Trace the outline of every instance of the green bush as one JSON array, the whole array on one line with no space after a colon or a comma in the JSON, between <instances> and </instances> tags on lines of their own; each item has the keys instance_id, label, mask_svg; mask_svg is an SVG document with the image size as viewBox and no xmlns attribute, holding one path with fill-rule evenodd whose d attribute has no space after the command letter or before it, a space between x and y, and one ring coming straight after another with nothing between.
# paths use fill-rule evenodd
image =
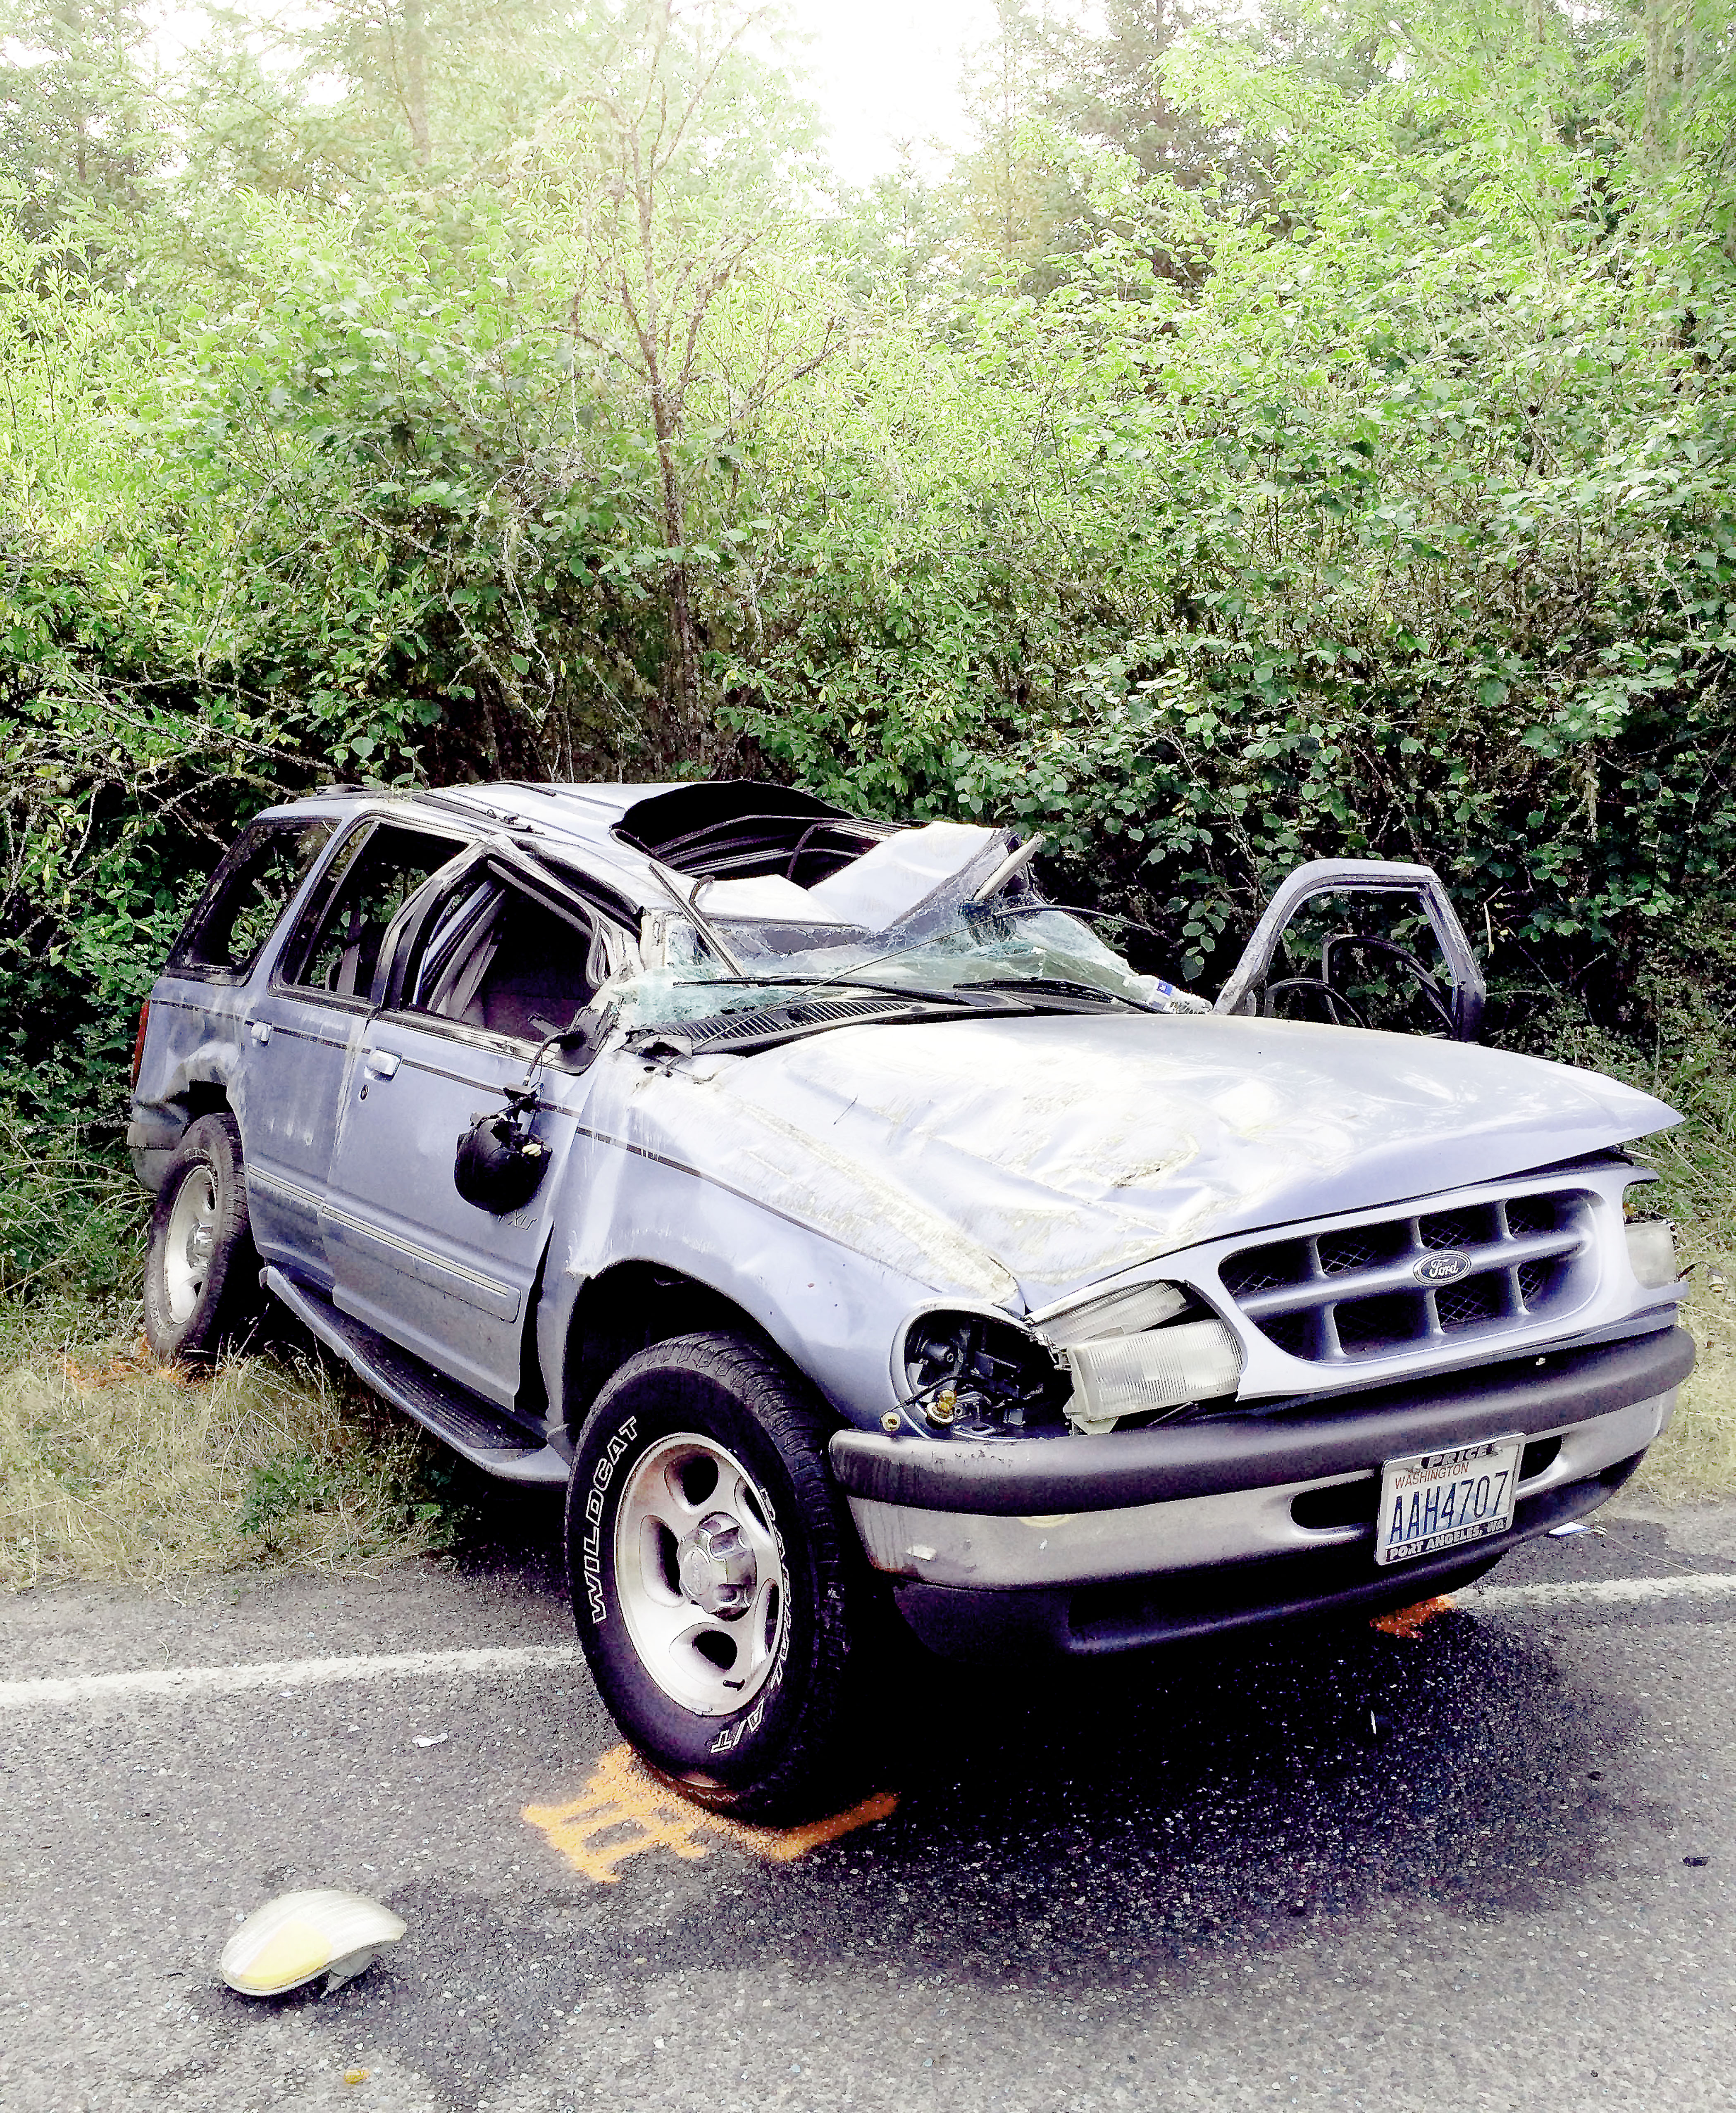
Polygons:
<instances>
[{"instance_id":1,"label":"green bush","mask_svg":"<svg viewBox=\"0 0 1736 2113\"><path fill-rule=\"evenodd\" d=\"M1373 853L1436 863L1505 990L1565 989L1587 1021L1640 1047L1663 1021L1643 967L1667 935L1726 915L1736 843L1731 665L1736 630L1736 237L1722 157L1736 81L1723 44L1641 45L1620 16L1562 23L1498 0L1319 30L1332 53L1240 17L1167 50L1166 84L1199 161L1181 174L1052 118L1011 144L1074 216L1058 253L1034 261L1029 230L987 254L970 210L924 249L920 286L843 212L817 226L803 115L778 75L735 56L647 177L630 94L699 79L720 11L694 4L660 43L636 0L563 31L558 108L532 43L492 53L481 85L446 52L444 146L404 139L360 55L349 159L315 112L278 111L304 157L262 176L254 103L190 99L149 191L0 203L1 536L0 1104L105 1135L121 1121L134 1013L199 883L249 814L322 782L771 771L886 815L985 815L1044 829L1059 884L1158 924L1188 977L1219 978L1273 881L1303 856Z\"/></svg>"}]
</instances>

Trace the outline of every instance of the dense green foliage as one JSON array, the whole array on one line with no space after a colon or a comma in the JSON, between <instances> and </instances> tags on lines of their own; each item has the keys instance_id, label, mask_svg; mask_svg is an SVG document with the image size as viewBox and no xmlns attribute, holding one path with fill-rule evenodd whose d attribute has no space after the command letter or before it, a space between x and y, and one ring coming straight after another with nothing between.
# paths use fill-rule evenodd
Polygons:
<instances>
[{"instance_id":1,"label":"dense green foliage","mask_svg":"<svg viewBox=\"0 0 1736 2113\"><path fill-rule=\"evenodd\" d=\"M1426 857L1447 874L1497 980L1543 990L1588 1033L1665 1031L1656 965L1723 960L1735 847L1736 39L1724 0L1559 11L1546 0L1446 0L1181 21L1158 0L1114 0L1099 30L1009 7L976 79L980 144L942 181L905 173L856 197L829 191L808 113L764 39L721 6L621 0L570 13L527 0L338 0L293 43L229 16L165 71L125 11L61 1L15 16L15 60L0 72L0 360L3 365L5 878L0 883L0 1098L101 1123L119 1114L132 1015L196 882L246 813L331 778L636 775L768 769L887 814L994 814L1049 831L1068 887L1144 910L1209 983L1270 883L1299 857L1335 851Z\"/></svg>"}]
</instances>

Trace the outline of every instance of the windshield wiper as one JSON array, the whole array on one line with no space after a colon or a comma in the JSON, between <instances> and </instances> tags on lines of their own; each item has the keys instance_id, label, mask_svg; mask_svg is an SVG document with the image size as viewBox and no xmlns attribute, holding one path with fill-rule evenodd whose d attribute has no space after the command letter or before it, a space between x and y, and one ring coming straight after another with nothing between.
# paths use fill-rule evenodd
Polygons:
<instances>
[{"instance_id":1,"label":"windshield wiper","mask_svg":"<svg viewBox=\"0 0 1736 2113\"><path fill-rule=\"evenodd\" d=\"M870 1004L854 1008L847 1002L793 997L759 1007L719 1011L693 1018L646 1025L629 1029L624 1038L626 1047L644 1056L661 1049L683 1056L750 1050L852 1025L908 1023L910 1015L939 1008L925 996L889 990ZM958 1000L948 1015L954 1018L979 1009Z\"/></svg>"},{"instance_id":2,"label":"windshield wiper","mask_svg":"<svg viewBox=\"0 0 1736 2113\"><path fill-rule=\"evenodd\" d=\"M794 974L765 977L740 975L695 978L681 984L682 988L701 989L718 987L818 988L852 988L891 996L917 1003L957 1004L968 1002L952 989L935 990L866 980L847 975L822 976Z\"/></svg>"},{"instance_id":3,"label":"windshield wiper","mask_svg":"<svg viewBox=\"0 0 1736 2113\"><path fill-rule=\"evenodd\" d=\"M1002 993L1027 993L1087 1002L1099 1006L1122 1006L1147 1014L1158 1014L1158 1010L1124 993L1108 991L1102 988L1067 979L1038 976L974 979L958 987L961 990L981 989Z\"/></svg>"}]
</instances>

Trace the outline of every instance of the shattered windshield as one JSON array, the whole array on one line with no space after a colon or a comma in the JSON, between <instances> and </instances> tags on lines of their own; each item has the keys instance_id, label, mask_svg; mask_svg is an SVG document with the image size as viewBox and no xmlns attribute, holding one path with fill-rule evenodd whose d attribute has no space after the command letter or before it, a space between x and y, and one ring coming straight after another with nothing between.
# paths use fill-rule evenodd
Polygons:
<instances>
[{"instance_id":1,"label":"shattered windshield","mask_svg":"<svg viewBox=\"0 0 1736 2113\"><path fill-rule=\"evenodd\" d=\"M986 826L940 821L866 834L846 851L806 852L815 824L786 844L710 847L707 871L669 866L647 851L651 874L668 902L643 913L638 961L598 993L627 1032L681 1026L748 1011L779 1015L764 1023L766 1032L806 1031L926 1002L945 1009L1202 1011L1204 1004L1157 976L1140 973L1092 929L1091 915L1048 903L1032 885L1028 867L1042 842ZM760 1022L742 1026L727 1032L758 1036Z\"/></svg>"},{"instance_id":2,"label":"shattered windshield","mask_svg":"<svg viewBox=\"0 0 1736 2113\"><path fill-rule=\"evenodd\" d=\"M1158 977L1138 973L1079 916L1030 893L973 902L962 882L886 928L722 915L701 889L698 906L703 925L672 906L650 952L661 959L619 987L621 1020L628 1029L669 1025L834 993L842 999L858 992L932 998L948 1004L1016 1002L1167 1012L1204 1011L1204 1004Z\"/></svg>"}]
</instances>

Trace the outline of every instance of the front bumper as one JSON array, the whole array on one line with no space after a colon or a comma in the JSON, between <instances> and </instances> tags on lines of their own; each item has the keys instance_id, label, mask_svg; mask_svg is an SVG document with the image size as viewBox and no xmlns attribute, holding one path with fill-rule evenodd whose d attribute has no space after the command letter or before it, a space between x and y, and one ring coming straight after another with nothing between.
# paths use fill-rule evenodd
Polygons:
<instances>
[{"instance_id":1,"label":"front bumper","mask_svg":"<svg viewBox=\"0 0 1736 2113\"><path fill-rule=\"evenodd\" d=\"M1686 1330L1674 1327L1636 1339L1355 1396L1276 1415L1245 1414L1094 1438L1019 1439L987 1444L885 1439L852 1430L834 1437L831 1454L871 1563L895 1577L900 1607L923 1640L948 1654L998 1654L1008 1649L1092 1653L1327 1608L1398 1604L1420 1597L1533 1535L1597 1507L1629 1476L1669 1420L1695 1353ZM1510 1432L1527 1436L1514 1528L1497 1543L1377 1571L1371 1552L1382 1463Z\"/></svg>"}]
</instances>

